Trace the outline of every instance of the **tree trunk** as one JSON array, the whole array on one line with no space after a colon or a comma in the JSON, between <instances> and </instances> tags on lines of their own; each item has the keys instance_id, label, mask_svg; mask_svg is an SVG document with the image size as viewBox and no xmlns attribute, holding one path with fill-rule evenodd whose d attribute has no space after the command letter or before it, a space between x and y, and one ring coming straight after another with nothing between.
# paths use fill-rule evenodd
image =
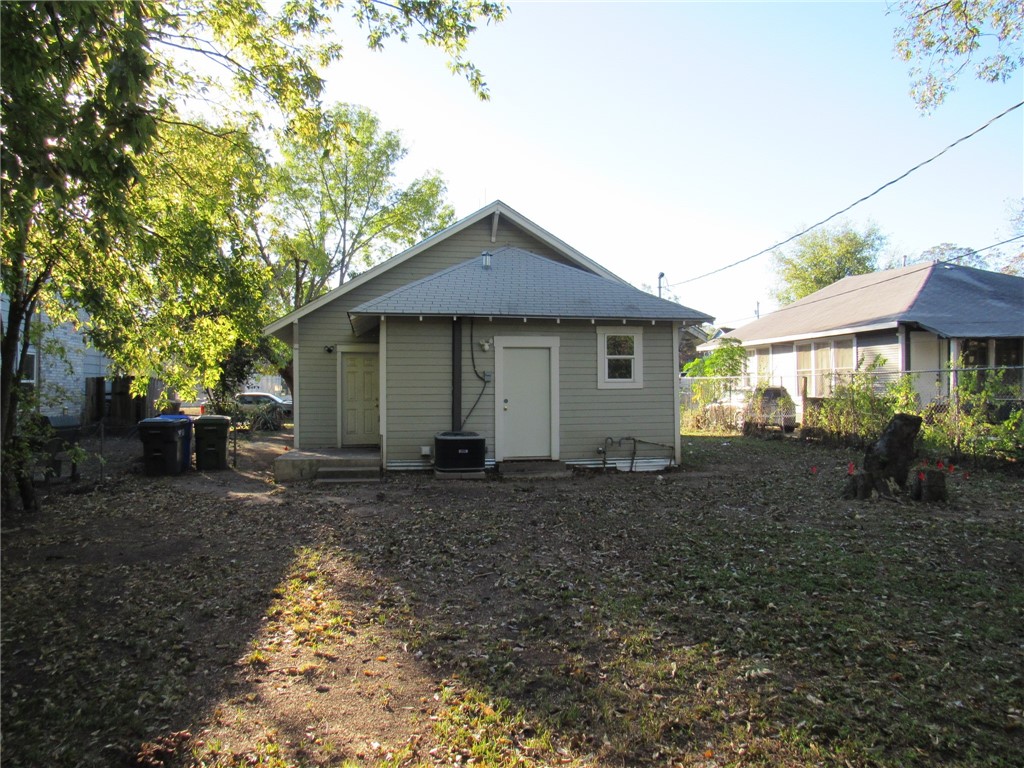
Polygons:
<instances>
[{"instance_id":1,"label":"tree trunk","mask_svg":"<svg viewBox=\"0 0 1024 768\"><path fill-rule=\"evenodd\" d=\"M883 432L882 436L866 451L862 469L849 476L843 496L850 499L863 499L876 495L887 497L895 497L906 490L909 471L916 455L914 444L922 422L921 417L902 413L894 416Z\"/></svg>"}]
</instances>

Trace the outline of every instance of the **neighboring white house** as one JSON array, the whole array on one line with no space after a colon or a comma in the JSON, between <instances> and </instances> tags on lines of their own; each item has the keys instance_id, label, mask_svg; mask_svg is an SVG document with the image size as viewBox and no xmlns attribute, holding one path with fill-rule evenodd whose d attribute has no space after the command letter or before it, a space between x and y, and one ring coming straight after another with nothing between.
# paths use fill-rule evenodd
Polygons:
<instances>
[{"instance_id":1,"label":"neighboring white house","mask_svg":"<svg viewBox=\"0 0 1024 768\"><path fill-rule=\"evenodd\" d=\"M32 389L39 395L37 410L43 416L72 416L85 425L104 419L108 426L133 426L138 420L155 414L154 402L160 391L159 384L152 384L146 398L133 398L129 390L131 379L113 376L111 361L101 352L90 345L85 335L70 322L54 324L42 313L33 318L33 327L39 332L39 343L30 345L21 372L21 385ZM7 295L0 295L0 318L6 328L9 305Z\"/></svg>"},{"instance_id":2,"label":"neighboring white house","mask_svg":"<svg viewBox=\"0 0 1024 768\"><path fill-rule=\"evenodd\" d=\"M268 326L265 330L293 347L295 448L380 446L383 464L390 469L430 467L429 446L437 433L471 431L486 438L487 462L527 459L561 460L570 463L601 463L606 447L630 439L658 447L665 461L679 461L678 351L680 327L710 321L709 315L637 290L501 202L495 202Z\"/></svg>"},{"instance_id":3,"label":"neighboring white house","mask_svg":"<svg viewBox=\"0 0 1024 768\"><path fill-rule=\"evenodd\" d=\"M956 385L956 368L960 361L968 368L1007 368L1006 380L1021 387L1024 352L1024 278L947 263L936 262L848 277L725 335L740 340L748 353L748 376L751 383L762 382L785 386L796 401L828 395L836 375L841 376L875 363L884 374L916 373L916 388L922 405L948 395ZM703 352L712 349L715 342L700 347Z\"/></svg>"}]
</instances>

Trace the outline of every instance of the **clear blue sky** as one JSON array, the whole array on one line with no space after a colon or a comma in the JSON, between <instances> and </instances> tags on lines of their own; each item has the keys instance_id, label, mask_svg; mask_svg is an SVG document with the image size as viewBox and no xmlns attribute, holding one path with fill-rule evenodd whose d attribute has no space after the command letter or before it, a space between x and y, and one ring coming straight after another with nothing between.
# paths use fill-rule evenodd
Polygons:
<instances>
[{"instance_id":1,"label":"clear blue sky","mask_svg":"<svg viewBox=\"0 0 1024 768\"><path fill-rule=\"evenodd\" d=\"M411 152L400 168L410 178L435 169L444 176L459 218L498 198L636 286L654 288L661 271L680 302L715 316L719 324L735 326L773 309L771 259L767 254L710 278L683 282L751 255L834 213L916 165L1024 98L1021 73L1008 83L993 86L966 75L948 101L928 116L910 100L908 66L894 58L892 36L898 20L886 14L885 2L815 3L511 2L508 20L475 32L468 57L484 70L492 100L478 102L465 82L446 71L443 55L416 42L390 44L382 53L364 50L359 33L343 26L346 59L328 72L328 99L363 104L379 115L385 128L400 131ZM860 229L873 222L890 238L886 256L914 255L943 242L980 249L1011 236L1010 205L1024 195L1024 107L841 218Z\"/></svg>"}]
</instances>

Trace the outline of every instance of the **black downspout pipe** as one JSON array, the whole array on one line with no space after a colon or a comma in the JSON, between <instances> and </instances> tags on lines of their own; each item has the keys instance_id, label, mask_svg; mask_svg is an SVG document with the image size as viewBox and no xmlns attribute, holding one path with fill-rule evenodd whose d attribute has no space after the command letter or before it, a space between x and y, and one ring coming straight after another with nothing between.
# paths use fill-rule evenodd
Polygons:
<instances>
[{"instance_id":1,"label":"black downspout pipe","mask_svg":"<svg viewBox=\"0 0 1024 768\"><path fill-rule=\"evenodd\" d=\"M462 422L462 318L454 318L452 324L452 392L451 431L456 432L461 431Z\"/></svg>"}]
</instances>

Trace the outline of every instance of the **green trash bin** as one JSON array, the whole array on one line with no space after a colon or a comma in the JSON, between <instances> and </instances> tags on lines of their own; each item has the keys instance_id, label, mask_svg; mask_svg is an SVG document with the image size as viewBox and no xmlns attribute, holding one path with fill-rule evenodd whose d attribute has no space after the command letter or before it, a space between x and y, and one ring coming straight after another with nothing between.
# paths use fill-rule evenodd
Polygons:
<instances>
[{"instance_id":1,"label":"green trash bin","mask_svg":"<svg viewBox=\"0 0 1024 768\"><path fill-rule=\"evenodd\" d=\"M205 415L197 418L194 422L196 453L196 470L215 470L228 468L228 437L231 420L229 416Z\"/></svg>"},{"instance_id":2,"label":"green trash bin","mask_svg":"<svg viewBox=\"0 0 1024 768\"><path fill-rule=\"evenodd\" d=\"M188 423L184 421L158 418L148 418L139 422L138 429L144 450L144 467L146 475L180 475L185 469L190 456L185 452Z\"/></svg>"}]
</instances>

